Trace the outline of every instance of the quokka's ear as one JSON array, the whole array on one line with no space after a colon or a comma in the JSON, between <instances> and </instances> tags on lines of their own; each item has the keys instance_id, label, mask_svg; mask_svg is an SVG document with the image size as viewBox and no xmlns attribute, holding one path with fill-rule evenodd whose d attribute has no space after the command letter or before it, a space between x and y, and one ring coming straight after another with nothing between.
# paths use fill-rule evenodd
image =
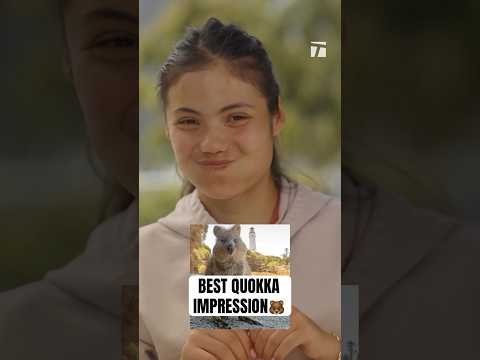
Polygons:
<instances>
[{"instance_id":1,"label":"quokka's ear","mask_svg":"<svg viewBox=\"0 0 480 360\"><path fill-rule=\"evenodd\" d=\"M283 305L283 301L281 301L283 300L279 301L280 305L284 306Z\"/></svg>"},{"instance_id":2,"label":"quokka's ear","mask_svg":"<svg viewBox=\"0 0 480 360\"><path fill-rule=\"evenodd\" d=\"M240 234L241 228L239 224L235 224L231 229L232 230L230 230L232 234L236 236L240 236Z\"/></svg>"},{"instance_id":3,"label":"quokka's ear","mask_svg":"<svg viewBox=\"0 0 480 360\"><path fill-rule=\"evenodd\" d=\"M273 301L270 301L270 305L274 305L275 301L271 300Z\"/></svg>"},{"instance_id":4,"label":"quokka's ear","mask_svg":"<svg viewBox=\"0 0 480 360\"><path fill-rule=\"evenodd\" d=\"M215 236L219 236L222 232L223 231L222 227L218 226L214 226L214 227L213 231Z\"/></svg>"}]
</instances>

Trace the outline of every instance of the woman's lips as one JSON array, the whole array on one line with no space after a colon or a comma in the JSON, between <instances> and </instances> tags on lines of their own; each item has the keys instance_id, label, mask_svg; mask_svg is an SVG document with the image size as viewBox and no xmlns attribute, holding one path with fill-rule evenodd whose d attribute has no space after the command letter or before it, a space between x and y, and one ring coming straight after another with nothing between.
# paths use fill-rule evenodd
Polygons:
<instances>
[{"instance_id":1,"label":"woman's lips","mask_svg":"<svg viewBox=\"0 0 480 360\"><path fill-rule=\"evenodd\" d=\"M223 169L227 167L232 163L233 163L233 160L203 160L196 162L201 166L210 169Z\"/></svg>"}]
</instances>

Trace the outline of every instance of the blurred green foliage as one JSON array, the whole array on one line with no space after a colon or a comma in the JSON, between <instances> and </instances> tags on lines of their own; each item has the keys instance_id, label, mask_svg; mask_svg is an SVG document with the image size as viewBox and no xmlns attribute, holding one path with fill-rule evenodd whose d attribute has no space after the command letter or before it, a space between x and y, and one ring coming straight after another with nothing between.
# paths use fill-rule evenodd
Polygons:
<instances>
[{"instance_id":1,"label":"blurred green foliage","mask_svg":"<svg viewBox=\"0 0 480 360\"><path fill-rule=\"evenodd\" d=\"M201 244L196 248L191 251L191 269L192 273L197 274L204 274L206 270L207 266L211 253L211 249L205 244Z\"/></svg>"},{"instance_id":2,"label":"blurred green foliage","mask_svg":"<svg viewBox=\"0 0 480 360\"><path fill-rule=\"evenodd\" d=\"M160 218L168 214L173 209L175 204L179 197L180 189L176 187L169 187L158 191L144 191L141 195L141 205L139 211L139 222L140 226L155 222Z\"/></svg>"},{"instance_id":3,"label":"blurred green foliage","mask_svg":"<svg viewBox=\"0 0 480 360\"><path fill-rule=\"evenodd\" d=\"M289 267L290 259L289 257L267 256L255 251L247 250L247 260L251 268L252 272L256 272L275 273L281 274L286 271L289 272Z\"/></svg>"}]
</instances>

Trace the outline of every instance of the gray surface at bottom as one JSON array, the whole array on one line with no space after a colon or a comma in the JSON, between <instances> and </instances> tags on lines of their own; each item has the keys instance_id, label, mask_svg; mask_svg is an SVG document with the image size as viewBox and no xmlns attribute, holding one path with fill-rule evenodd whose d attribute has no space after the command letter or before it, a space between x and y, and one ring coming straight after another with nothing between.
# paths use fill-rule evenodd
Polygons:
<instances>
[{"instance_id":1,"label":"gray surface at bottom","mask_svg":"<svg viewBox=\"0 0 480 360\"><path fill-rule=\"evenodd\" d=\"M239 320L237 316L233 316L231 317L225 317L224 320L230 328L241 328L245 329L262 328L288 329L290 324L290 316L267 317L269 316L252 317L248 317L259 322L263 325L262 326L253 324L250 324L243 321ZM206 328L211 329L220 328L213 322L211 317L199 316L190 316L190 326L192 329L197 328Z\"/></svg>"}]
</instances>

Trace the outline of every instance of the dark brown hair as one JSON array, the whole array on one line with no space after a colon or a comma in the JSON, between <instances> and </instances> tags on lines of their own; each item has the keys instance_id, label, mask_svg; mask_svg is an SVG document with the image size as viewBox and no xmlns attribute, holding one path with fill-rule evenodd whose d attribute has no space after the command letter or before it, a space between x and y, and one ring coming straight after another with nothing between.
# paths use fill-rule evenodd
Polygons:
<instances>
[{"instance_id":1,"label":"dark brown hair","mask_svg":"<svg viewBox=\"0 0 480 360\"><path fill-rule=\"evenodd\" d=\"M158 84L158 93L165 109L168 102L168 90L183 74L204 68L218 60L223 60L234 75L252 84L265 96L269 112L272 116L278 113L280 89L273 71L273 67L267 52L260 40L242 30L233 24L225 25L216 18L209 18L201 28L188 28L183 39L177 43L173 51L161 67ZM274 141L273 157L271 165L271 173L277 187L281 188L281 180L285 175L281 168L276 143ZM194 190L194 185L184 179L181 195L186 195Z\"/></svg>"}]
</instances>

